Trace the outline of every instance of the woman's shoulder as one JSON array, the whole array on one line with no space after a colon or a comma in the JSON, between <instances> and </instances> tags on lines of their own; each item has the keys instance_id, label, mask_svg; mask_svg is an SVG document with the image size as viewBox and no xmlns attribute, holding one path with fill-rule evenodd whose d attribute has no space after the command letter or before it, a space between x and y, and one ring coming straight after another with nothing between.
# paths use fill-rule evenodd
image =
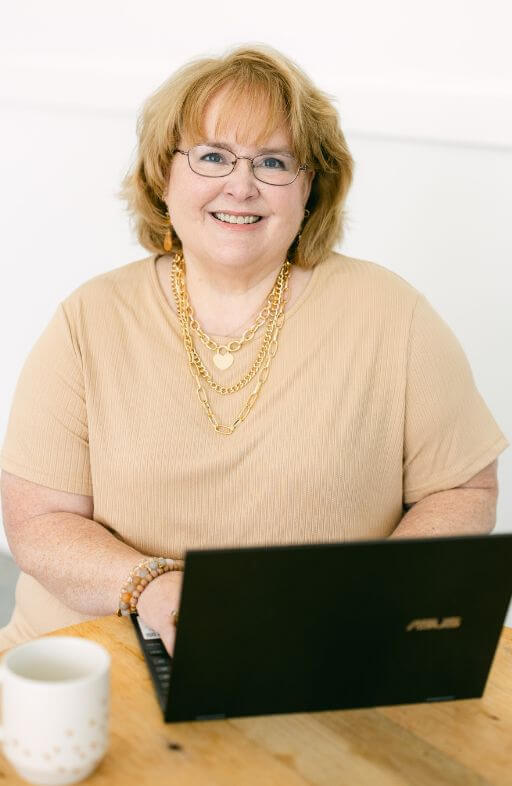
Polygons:
<instances>
[{"instance_id":1,"label":"woman's shoulder","mask_svg":"<svg viewBox=\"0 0 512 786\"><path fill-rule=\"evenodd\" d=\"M97 310L99 303L111 306L117 301L128 302L135 299L139 301L144 291L144 285L149 280L148 269L152 262L154 257L151 255L109 270L94 276L80 284L63 300L63 305L69 309L78 308L82 309L91 304Z\"/></svg>"},{"instance_id":2,"label":"woman's shoulder","mask_svg":"<svg viewBox=\"0 0 512 786\"><path fill-rule=\"evenodd\" d=\"M398 298L415 303L420 293L412 284L396 272L382 264L363 258L355 257L336 252L332 252L320 265L319 277L325 288L339 287L345 292L350 291L352 295L357 295L362 298L368 297L373 299L379 294L384 300L389 297Z\"/></svg>"}]
</instances>

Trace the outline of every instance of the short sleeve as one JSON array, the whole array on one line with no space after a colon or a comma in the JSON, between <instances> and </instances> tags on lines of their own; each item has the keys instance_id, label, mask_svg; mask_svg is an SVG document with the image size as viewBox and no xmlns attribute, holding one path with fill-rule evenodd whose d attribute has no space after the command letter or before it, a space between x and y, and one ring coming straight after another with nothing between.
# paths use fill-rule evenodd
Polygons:
<instances>
[{"instance_id":1,"label":"short sleeve","mask_svg":"<svg viewBox=\"0 0 512 786\"><path fill-rule=\"evenodd\" d=\"M0 456L1 469L30 481L55 489L83 495L93 495L90 469L87 414L84 383L80 353L73 342L65 309L61 303L26 359L16 386L5 437Z\"/></svg>"},{"instance_id":2,"label":"short sleeve","mask_svg":"<svg viewBox=\"0 0 512 786\"><path fill-rule=\"evenodd\" d=\"M420 294L416 303L412 319L409 339L405 404L403 475L403 503L413 503L430 494L463 484L493 461L510 444L502 433L476 387L469 363L459 342L449 327L435 311L424 296Z\"/></svg>"}]
</instances>

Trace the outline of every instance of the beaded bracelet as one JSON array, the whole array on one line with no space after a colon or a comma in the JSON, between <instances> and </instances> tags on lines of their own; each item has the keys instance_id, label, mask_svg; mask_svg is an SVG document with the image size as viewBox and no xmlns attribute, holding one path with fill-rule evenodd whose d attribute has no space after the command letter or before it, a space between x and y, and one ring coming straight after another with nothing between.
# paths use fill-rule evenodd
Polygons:
<instances>
[{"instance_id":1,"label":"beaded bracelet","mask_svg":"<svg viewBox=\"0 0 512 786\"><path fill-rule=\"evenodd\" d=\"M139 597L149 583L154 579L166 572L174 570L183 570L184 564L184 560L169 559L161 557L150 557L143 560L132 570L127 580L123 585L120 596L119 607L117 611L117 616L126 616L135 613Z\"/></svg>"}]
</instances>

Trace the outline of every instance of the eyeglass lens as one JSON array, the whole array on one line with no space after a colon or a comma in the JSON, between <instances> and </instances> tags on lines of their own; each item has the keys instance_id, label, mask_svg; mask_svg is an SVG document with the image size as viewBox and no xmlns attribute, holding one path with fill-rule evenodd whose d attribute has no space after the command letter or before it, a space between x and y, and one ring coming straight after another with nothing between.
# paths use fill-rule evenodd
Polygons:
<instances>
[{"instance_id":1,"label":"eyeglass lens","mask_svg":"<svg viewBox=\"0 0 512 786\"><path fill-rule=\"evenodd\" d=\"M253 169L255 177L261 181L271 184L282 185L291 183L295 178L299 170L299 163L295 157L285 153L273 153L256 156L253 160ZM198 145L190 149L188 156L191 168L198 174L211 177L219 177L227 175L233 171L236 159L233 153L222 148L205 145Z\"/></svg>"}]
</instances>

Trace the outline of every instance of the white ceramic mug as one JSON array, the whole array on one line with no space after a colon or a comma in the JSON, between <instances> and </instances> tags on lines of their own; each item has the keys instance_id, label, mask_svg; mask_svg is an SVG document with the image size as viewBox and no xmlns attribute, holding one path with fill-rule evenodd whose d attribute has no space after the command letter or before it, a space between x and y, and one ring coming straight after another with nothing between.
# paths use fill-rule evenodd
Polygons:
<instances>
[{"instance_id":1,"label":"white ceramic mug","mask_svg":"<svg viewBox=\"0 0 512 786\"><path fill-rule=\"evenodd\" d=\"M34 784L62 785L78 782L90 774L105 754L108 744L108 729L110 686L110 654L101 646L88 640L75 637L56 636L38 639L15 647L5 654L0 665L0 680L2 687L2 724L0 734L4 754L22 778Z\"/></svg>"}]
</instances>

